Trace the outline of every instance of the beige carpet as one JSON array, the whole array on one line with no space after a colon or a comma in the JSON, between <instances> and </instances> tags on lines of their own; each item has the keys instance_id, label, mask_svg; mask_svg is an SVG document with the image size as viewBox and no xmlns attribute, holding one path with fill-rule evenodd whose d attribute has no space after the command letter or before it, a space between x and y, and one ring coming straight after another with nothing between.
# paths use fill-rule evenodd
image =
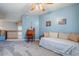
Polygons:
<instances>
[{"instance_id":1,"label":"beige carpet","mask_svg":"<svg viewBox=\"0 0 79 59\"><path fill-rule=\"evenodd\" d=\"M6 42L0 42L0 55L3 56L60 56L60 55L54 52L52 52L44 48L40 47L37 45L33 43L19 42L10 42L4 41Z\"/></svg>"}]
</instances>

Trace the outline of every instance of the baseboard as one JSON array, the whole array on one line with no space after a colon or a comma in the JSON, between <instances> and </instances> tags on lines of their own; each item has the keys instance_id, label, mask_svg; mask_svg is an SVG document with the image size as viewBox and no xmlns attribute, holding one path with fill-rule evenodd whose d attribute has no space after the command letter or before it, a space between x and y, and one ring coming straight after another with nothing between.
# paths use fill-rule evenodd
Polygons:
<instances>
[{"instance_id":1,"label":"baseboard","mask_svg":"<svg viewBox=\"0 0 79 59\"><path fill-rule=\"evenodd\" d=\"M25 41L22 39L6 39L6 41Z\"/></svg>"}]
</instances>

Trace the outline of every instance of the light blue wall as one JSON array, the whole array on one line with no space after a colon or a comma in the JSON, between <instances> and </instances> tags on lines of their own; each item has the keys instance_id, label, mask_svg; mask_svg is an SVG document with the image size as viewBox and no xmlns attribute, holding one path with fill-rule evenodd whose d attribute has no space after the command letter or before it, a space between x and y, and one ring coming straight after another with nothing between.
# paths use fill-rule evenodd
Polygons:
<instances>
[{"instance_id":1,"label":"light blue wall","mask_svg":"<svg viewBox=\"0 0 79 59\"><path fill-rule=\"evenodd\" d=\"M22 18L23 22L23 29L22 27L23 31L23 38L25 38L25 33L27 29L28 29L31 22L32 22L33 27L35 27L36 33L35 37L36 37L37 40L39 37L39 35L43 34L43 32L55 31L60 32L68 32L68 33L72 32L79 33L79 4L74 4L74 5L66 7L63 8L58 10L47 13L39 16L35 15L37 16L27 16L27 15ZM57 19L61 19L62 18L66 18L67 20L67 24L65 25L58 25L57 23ZM52 23L50 27L46 27L46 26L45 22L48 20L50 20Z\"/></svg>"},{"instance_id":2,"label":"light blue wall","mask_svg":"<svg viewBox=\"0 0 79 59\"><path fill-rule=\"evenodd\" d=\"M69 6L55 11L50 12L40 16L40 18L39 23L40 21L39 25L40 27L38 28L42 29L40 31L40 35L44 32L52 31L63 32L72 32L79 33L79 4L74 4L76 5ZM67 20L67 24L65 25L58 25L57 22L57 18L60 19L58 18L62 19L60 18L66 18ZM52 23L50 27L46 27L45 24L45 22L48 20L50 20Z\"/></svg>"},{"instance_id":3,"label":"light blue wall","mask_svg":"<svg viewBox=\"0 0 79 59\"><path fill-rule=\"evenodd\" d=\"M22 26L23 32L23 39L25 39L25 35L26 31L30 26L31 22L32 24L32 26L35 27L35 38L38 39L39 37L39 16L34 16L36 15L32 16L26 16L28 15L22 17L24 18L22 18L23 22Z\"/></svg>"}]
</instances>

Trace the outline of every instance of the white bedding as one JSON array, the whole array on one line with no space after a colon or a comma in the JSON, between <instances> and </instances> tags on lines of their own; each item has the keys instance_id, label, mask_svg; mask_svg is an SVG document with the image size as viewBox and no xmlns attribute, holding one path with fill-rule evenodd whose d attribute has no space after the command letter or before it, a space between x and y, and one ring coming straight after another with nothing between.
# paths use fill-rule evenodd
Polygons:
<instances>
[{"instance_id":1,"label":"white bedding","mask_svg":"<svg viewBox=\"0 0 79 59\"><path fill-rule=\"evenodd\" d=\"M42 38L39 45L51 50L60 54L65 55L71 55L76 56L74 55L78 56L79 54L79 43L75 42L65 39L61 39L57 38L59 39L55 38L44 38L46 37Z\"/></svg>"}]
</instances>

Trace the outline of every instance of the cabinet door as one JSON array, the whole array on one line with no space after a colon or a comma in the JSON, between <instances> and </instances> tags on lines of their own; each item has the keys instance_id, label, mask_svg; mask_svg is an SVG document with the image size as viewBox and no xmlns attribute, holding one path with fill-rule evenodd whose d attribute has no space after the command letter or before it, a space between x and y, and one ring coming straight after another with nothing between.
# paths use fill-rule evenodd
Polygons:
<instances>
[{"instance_id":1,"label":"cabinet door","mask_svg":"<svg viewBox=\"0 0 79 59\"><path fill-rule=\"evenodd\" d=\"M18 32L16 32L12 31L14 32L7 32L7 38L10 39L18 39Z\"/></svg>"}]
</instances>

